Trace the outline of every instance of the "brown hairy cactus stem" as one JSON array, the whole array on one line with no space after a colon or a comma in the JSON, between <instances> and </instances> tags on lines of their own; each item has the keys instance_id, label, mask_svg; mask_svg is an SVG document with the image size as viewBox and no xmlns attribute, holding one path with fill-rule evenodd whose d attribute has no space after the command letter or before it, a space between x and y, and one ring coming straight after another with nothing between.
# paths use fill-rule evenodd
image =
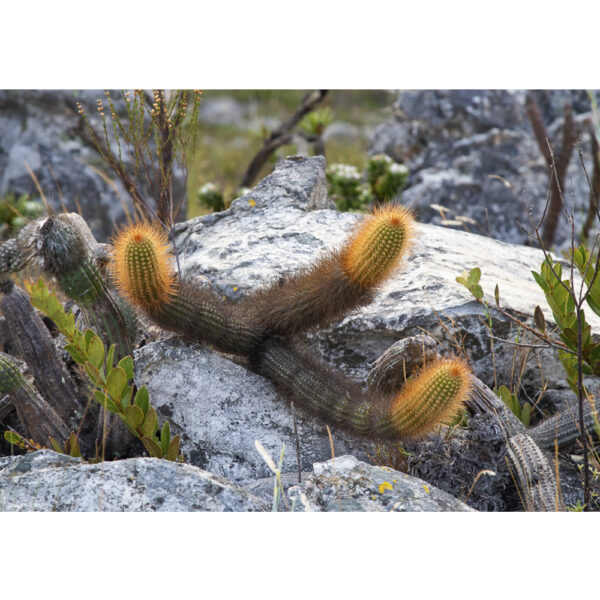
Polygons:
<instances>
[{"instance_id":1,"label":"brown hairy cactus stem","mask_svg":"<svg viewBox=\"0 0 600 600\"><path fill-rule=\"evenodd\" d=\"M166 235L159 227L146 224L139 224L123 230L115 239L112 260L114 279L119 289L130 302L141 309L162 328L179 333L190 339L211 344L220 351L238 354L251 353L259 338L259 333L244 313L243 307L226 303L217 298L210 290L200 287L185 279L177 279L171 264L171 258Z\"/></svg>"},{"instance_id":2,"label":"brown hairy cactus stem","mask_svg":"<svg viewBox=\"0 0 600 600\"><path fill-rule=\"evenodd\" d=\"M414 221L410 212L402 207L387 205L363 219L340 250L327 253L313 265L290 277L281 284L277 283L249 295L244 302L265 335L277 335L292 336L316 326L323 326L372 301L381 284L398 268L410 249L414 235Z\"/></svg>"},{"instance_id":3,"label":"brown hairy cactus stem","mask_svg":"<svg viewBox=\"0 0 600 600\"><path fill-rule=\"evenodd\" d=\"M263 345L259 356L255 361L255 368L274 382L288 398L313 415L353 433L373 439L405 440L420 437L452 417L464 403L470 389L470 373L466 365L457 359L438 360L430 365L409 382L396 396L385 396L375 390L365 390L356 383L348 382L343 374L316 360L307 353L279 338L269 338Z\"/></svg>"}]
</instances>

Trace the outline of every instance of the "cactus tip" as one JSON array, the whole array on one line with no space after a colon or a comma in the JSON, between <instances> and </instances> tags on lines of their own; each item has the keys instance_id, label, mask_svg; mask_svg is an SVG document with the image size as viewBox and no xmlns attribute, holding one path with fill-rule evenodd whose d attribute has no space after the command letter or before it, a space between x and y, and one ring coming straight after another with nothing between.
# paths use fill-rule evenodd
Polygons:
<instances>
[{"instance_id":1,"label":"cactus tip","mask_svg":"<svg viewBox=\"0 0 600 600\"><path fill-rule=\"evenodd\" d=\"M395 414L396 424L399 430L408 437L418 437L430 431L439 424L446 422L456 415L463 406L468 397L472 387L471 371L467 364L459 358L439 359L426 366L408 382L396 397L392 409Z\"/></svg>"},{"instance_id":2,"label":"cactus tip","mask_svg":"<svg viewBox=\"0 0 600 600\"><path fill-rule=\"evenodd\" d=\"M414 219L412 214L407 208L388 204L375 210L360 226L348 242L342 252L342 260L343 270L351 281L361 288L375 287L383 282L399 265L403 257L407 255L414 236Z\"/></svg>"},{"instance_id":3,"label":"cactus tip","mask_svg":"<svg viewBox=\"0 0 600 600\"><path fill-rule=\"evenodd\" d=\"M116 286L131 303L146 309L151 309L167 301L174 294L176 286L174 273L171 264L171 256L167 235L158 224L138 223L122 229L113 240L112 263L112 269Z\"/></svg>"}]
</instances>

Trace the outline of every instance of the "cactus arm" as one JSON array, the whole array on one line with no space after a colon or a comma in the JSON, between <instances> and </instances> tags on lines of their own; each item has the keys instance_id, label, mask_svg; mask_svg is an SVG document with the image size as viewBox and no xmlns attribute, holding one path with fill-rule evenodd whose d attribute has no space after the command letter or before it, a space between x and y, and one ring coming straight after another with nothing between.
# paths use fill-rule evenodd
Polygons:
<instances>
[{"instance_id":1,"label":"cactus arm","mask_svg":"<svg viewBox=\"0 0 600 600\"><path fill-rule=\"evenodd\" d=\"M324 326L354 310L371 302L382 283L391 275L408 253L412 242L414 226L411 214L402 207L388 206L368 216L349 237L341 249L327 253L312 266L290 277L281 284L276 283L250 294L244 301L245 305L253 308L253 318L266 335L293 336L315 326Z\"/></svg>"},{"instance_id":2,"label":"cactus arm","mask_svg":"<svg viewBox=\"0 0 600 600\"><path fill-rule=\"evenodd\" d=\"M18 271L29 265L35 259L35 248L37 240L37 233L39 225L39 221L35 221L28 224L20 230L16 237L10 239L0 244L0 275Z\"/></svg>"},{"instance_id":3,"label":"cactus arm","mask_svg":"<svg viewBox=\"0 0 600 600\"><path fill-rule=\"evenodd\" d=\"M139 224L121 233L114 242L113 259L113 275L118 288L131 303L141 309L162 328L179 333L189 339L211 344L220 351L238 354L249 354L258 341L259 333L251 320L246 316L242 307L223 302L208 289L200 287L185 279L178 280L173 272L166 234L157 227L145 224Z\"/></svg>"},{"instance_id":4,"label":"cactus arm","mask_svg":"<svg viewBox=\"0 0 600 600\"><path fill-rule=\"evenodd\" d=\"M19 369L15 361L8 355L0 352L0 398L6 395L10 397L26 435L39 444L48 444L50 436L63 442L69 435L69 429L57 413L40 395L37 391L25 378Z\"/></svg>"},{"instance_id":5,"label":"cactus arm","mask_svg":"<svg viewBox=\"0 0 600 600\"><path fill-rule=\"evenodd\" d=\"M470 374L466 366L456 360L443 360L437 361L418 374L395 396L385 396L374 390L365 391L355 383L348 382L342 373L317 361L310 355L277 338L269 338L263 345L255 366L260 373L268 377L291 399L308 412L328 422L354 433L373 439L406 440L422 436L455 414L465 401L470 388Z\"/></svg>"},{"instance_id":6,"label":"cactus arm","mask_svg":"<svg viewBox=\"0 0 600 600\"><path fill-rule=\"evenodd\" d=\"M521 492L521 496L527 510L545 512L564 510L560 489L557 484L554 472L548 461L534 440L528 434L517 434L509 439L507 446L508 455L515 468L517 477L517 483Z\"/></svg>"},{"instance_id":7,"label":"cactus arm","mask_svg":"<svg viewBox=\"0 0 600 600\"><path fill-rule=\"evenodd\" d=\"M107 341L109 345L116 344L116 355L119 359L132 353L124 318L108 288L94 261L92 245L95 241L85 222L76 215L67 214L50 217L41 225L39 235L39 253L43 270L54 275L63 291L78 304L82 312L85 323Z\"/></svg>"},{"instance_id":8,"label":"cactus arm","mask_svg":"<svg viewBox=\"0 0 600 600\"><path fill-rule=\"evenodd\" d=\"M580 437L580 430L578 418L575 415L574 409L566 407L554 415L528 430L528 434L541 448L548 449L553 448L556 440L560 448ZM584 403L584 425L587 433L590 434L594 432L595 418L595 412L588 403Z\"/></svg>"}]
</instances>

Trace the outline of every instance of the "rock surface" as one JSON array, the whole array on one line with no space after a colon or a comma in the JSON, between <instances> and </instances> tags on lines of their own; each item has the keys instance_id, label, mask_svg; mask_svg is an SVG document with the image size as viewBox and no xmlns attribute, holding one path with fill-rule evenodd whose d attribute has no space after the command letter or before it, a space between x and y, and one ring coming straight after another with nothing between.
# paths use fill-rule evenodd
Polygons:
<instances>
[{"instance_id":1,"label":"rock surface","mask_svg":"<svg viewBox=\"0 0 600 600\"><path fill-rule=\"evenodd\" d=\"M78 212L78 204L88 224L99 241L105 241L113 232L115 222L123 221L126 215L113 187L104 180L90 164L106 170L98 154L83 144L75 133L77 118L71 108L77 100L83 98L89 107L95 107L97 98L103 97L103 92L89 90L80 94L68 91L14 90L0 90L0 196L12 191L18 195L28 193L35 197L39 196L35 182L28 171L28 166L34 174L50 204L57 210L61 210L61 196L69 211ZM123 199L127 198L126 192L117 185Z\"/></svg>"},{"instance_id":2,"label":"rock surface","mask_svg":"<svg viewBox=\"0 0 600 600\"><path fill-rule=\"evenodd\" d=\"M77 459L46 450L13 458L0 458L0 511L163 511L167 512L184 511L268 511L267 503L221 477L186 464L178 464L164 460L149 458L140 458L95 464L86 464Z\"/></svg>"},{"instance_id":3,"label":"rock surface","mask_svg":"<svg viewBox=\"0 0 600 600\"><path fill-rule=\"evenodd\" d=\"M350 511L369 512L470 512L471 508L449 494L429 485L424 481L386 467L373 466L359 461L354 456L341 456L327 462L314 465L314 473L300 486L291 487L288 491L288 496L292 502L296 496L296 507L306 508L299 497L303 491L311 511L342 512Z\"/></svg>"},{"instance_id":4,"label":"rock surface","mask_svg":"<svg viewBox=\"0 0 600 600\"><path fill-rule=\"evenodd\" d=\"M422 90L400 92L394 105L395 115L375 129L369 153L385 153L408 166L411 174L401 201L415 209L423 222L436 223L455 220L456 216L470 218L461 227L513 243L524 243L528 237L516 224L517 219L527 226L530 204L536 217L540 216L547 195L548 171L537 144L524 107L526 93L522 90ZM562 139L561 126L564 103L571 102L575 117L581 120L591 109L586 91L534 91L547 130L557 151ZM576 211L581 221L588 206L589 188L575 151L567 174L566 185L568 191L573 187ZM570 229L562 218L554 241L561 248L569 238ZM583 135L582 148L587 161L590 154L587 135ZM431 204L443 206L445 211L432 208Z\"/></svg>"},{"instance_id":5,"label":"rock surface","mask_svg":"<svg viewBox=\"0 0 600 600\"><path fill-rule=\"evenodd\" d=\"M432 332L448 352L462 338L476 375L489 385L494 385L494 368L498 385L510 383L514 359L519 366L526 357L522 380L524 393L534 394L548 381L545 400L549 406L559 405L564 394L570 394L555 352L548 350L516 350L513 346L496 341L492 358L489 335L480 306L455 278L464 270L479 266L482 271L481 284L492 306L494 285L499 284L501 305L522 316L531 315L537 304L543 309L547 320L552 321L543 293L531 276L531 270L539 271L543 256L540 250L500 242L491 238L426 224L418 224L416 247L404 267L384 285L374 302L329 328L314 332L309 338L327 360L363 381L372 362L396 340L426 331ZM183 271L204 278L225 296L236 299L246 291L287 276L310 262L322 252L340 245L362 216L332 210L325 189L324 163L322 158L296 158L284 161L250 193L236 200L228 211L190 220L177 226L177 242ZM505 318L492 312L494 336L512 340L512 326ZM585 313L595 330L600 330L600 320L594 315Z\"/></svg>"},{"instance_id":6,"label":"rock surface","mask_svg":"<svg viewBox=\"0 0 600 600\"><path fill-rule=\"evenodd\" d=\"M285 444L284 471L297 471L297 459L293 415L288 402L283 401L270 381L210 350L197 346L189 346L175 339L146 345L135 353L136 381L138 385L147 385L152 401L161 418L169 420L172 434L181 434L182 451L186 461L238 483L245 483L271 475L271 471L254 446L255 439L262 444L277 463L282 448ZM325 460L331 457L331 446L325 425L297 411L296 420L300 443L300 461L302 470L310 470L314 462ZM335 453L351 453L367 459L367 452L374 452L373 443L333 432Z\"/></svg>"}]
</instances>

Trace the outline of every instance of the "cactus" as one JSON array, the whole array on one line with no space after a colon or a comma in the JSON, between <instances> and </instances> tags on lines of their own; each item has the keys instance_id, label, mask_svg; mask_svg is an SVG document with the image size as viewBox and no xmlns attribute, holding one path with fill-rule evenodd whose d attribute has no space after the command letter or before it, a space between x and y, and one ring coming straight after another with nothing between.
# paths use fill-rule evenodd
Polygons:
<instances>
[{"instance_id":1,"label":"cactus","mask_svg":"<svg viewBox=\"0 0 600 600\"><path fill-rule=\"evenodd\" d=\"M526 509L532 511L546 512L564 510L562 498L552 467L536 443L528 434L518 434L508 439L507 452L516 470L517 480L521 493L521 497Z\"/></svg>"},{"instance_id":2,"label":"cactus","mask_svg":"<svg viewBox=\"0 0 600 600\"><path fill-rule=\"evenodd\" d=\"M29 265L33 260L35 255L35 244L37 239L38 227L38 222L35 221L28 224L20 230L16 237L10 239L0 244L0 274L4 274L14 272L22 269Z\"/></svg>"},{"instance_id":3,"label":"cactus","mask_svg":"<svg viewBox=\"0 0 600 600\"><path fill-rule=\"evenodd\" d=\"M465 363L458 358L440 360L426 366L405 385L395 399L390 409L391 421L389 427L393 430L402 431L404 436L413 438L422 436L441 422L446 422L453 418L464 404L472 387L470 370Z\"/></svg>"},{"instance_id":4,"label":"cactus","mask_svg":"<svg viewBox=\"0 0 600 600\"><path fill-rule=\"evenodd\" d=\"M251 313L263 336L272 335L293 336L316 326L324 326L354 310L371 302L379 286L399 265L403 257L408 253L413 235L413 218L405 208L389 206L368 216L350 237L340 250L328 253L313 265L289 278L281 284L276 283L248 295L243 303Z\"/></svg>"},{"instance_id":5,"label":"cactus","mask_svg":"<svg viewBox=\"0 0 600 600\"><path fill-rule=\"evenodd\" d=\"M271 338L264 343L260 356L254 363L258 371L270 378L287 396L313 414L348 431L373 439L407 440L420 437L451 418L462 406L470 390L470 372L466 365L457 359L435 361L407 383L397 395L384 395L376 390L365 391L356 383L348 382L342 373L318 362L307 353L277 338Z\"/></svg>"},{"instance_id":6,"label":"cactus","mask_svg":"<svg viewBox=\"0 0 600 600\"><path fill-rule=\"evenodd\" d=\"M162 327L182 333L200 341L209 342L225 352L246 353L260 340L273 335L293 336L312 327L324 325L354 309L371 302L377 288L393 271L407 252L412 238L413 222L409 212L400 207L386 207L369 216L341 250L327 254L312 266L291 277L281 285L274 284L250 294L238 305L225 304L208 290L200 289L184 280L173 279L169 255L166 251L166 238L152 225L138 225L124 230L114 239L113 266L117 286L130 302L143 310Z\"/></svg>"},{"instance_id":7,"label":"cactus","mask_svg":"<svg viewBox=\"0 0 600 600\"><path fill-rule=\"evenodd\" d=\"M528 434L541 448L548 449L554 448L555 441L561 447L571 442L580 437L580 430L578 417L576 408L567 406L553 416L545 420L528 430ZM588 403L584 403L584 425L587 433L591 434L594 430L595 425L597 421L597 416L594 409Z\"/></svg>"},{"instance_id":8,"label":"cactus","mask_svg":"<svg viewBox=\"0 0 600 600\"><path fill-rule=\"evenodd\" d=\"M378 208L355 233L347 243L342 251L342 268L348 279L361 289L378 287L397 268L411 244L413 233L413 219L411 213L404 208L391 205L382 208Z\"/></svg>"},{"instance_id":9,"label":"cactus","mask_svg":"<svg viewBox=\"0 0 600 600\"><path fill-rule=\"evenodd\" d=\"M249 353L258 339L242 312L237 307L224 303L209 290L196 287L186 280L176 279L171 264L171 256L167 249L167 238L156 225L138 224L130 228L126 228L115 238L112 256L113 275L117 287L130 303L140 308L162 328L178 332L190 338L212 344L223 352Z\"/></svg>"},{"instance_id":10,"label":"cactus","mask_svg":"<svg viewBox=\"0 0 600 600\"><path fill-rule=\"evenodd\" d=\"M112 296L91 255L90 243L85 239L87 224L73 221L76 215L65 214L48 217L40 227L39 255L43 270L55 276L64 292L75 301L81 310L86 325L94 330L111 344L115 343L118 358L131 354L131 349L124 318L115 300Z\"/></svg>"},{"instance_id":11,"label":"cactus","mask_svg":"<svg viewBox=\"0 0 600 600\"><path fill-rule=\"evenodd\" d=\"M17 352L26 362L35 380L36 386L42 396L66 424L73 428L78 427L84 411L85 402L80 399L80 391L71 379L67 368L56 352L52 337L39 315L35 311L26 293L15 285L11 280L0 278L0 307L8 323L11 340Z\"/></svg>"},{"instance_id":12,"label":"cactus","mask_svg":"<svg viewBox=\"0 0 600 600\"><path fill-rule=\"evenodd\" d=\"M438 361L419 374L395 397L387 397L376 391L364 392L359 385L348 382L342 374L322 364L281 336L292 336L313 326L323 324L371 300L375 291L398 265L410 246L413 232L413 217L403 208L389 206L378 210L361 224L339 251L328 254L314 265L284 282L253 293L237 304L223 302L208 290L196 286L189 280L175 277L165 235L156 225L140 224L122 230L113 242L112 265L116 285L129 301L140 308L161 327L175 331L195 340L209 343L219 350L248 356L257 372L271 378L287 395L314 415L366 437L395 439L419 437L453 415L463 404L470 389L469 369L459 360Z\"/></svg>"},{"instance_id":13,"label":"cactus","mask_svg":"<svg viewBox=\"0 0 600 600\"><path fill-rule=\"evenodd\" d=\"M24 377L14 360L8 355L0 352L0 396L9 395L16 410L21 424L26 431L26 435L33 439L35 443L47 444L51 438L63 440L69 436L69 429L58 415L46 401L41 397L37 391Z\"/></svg>"}]
</instances>

